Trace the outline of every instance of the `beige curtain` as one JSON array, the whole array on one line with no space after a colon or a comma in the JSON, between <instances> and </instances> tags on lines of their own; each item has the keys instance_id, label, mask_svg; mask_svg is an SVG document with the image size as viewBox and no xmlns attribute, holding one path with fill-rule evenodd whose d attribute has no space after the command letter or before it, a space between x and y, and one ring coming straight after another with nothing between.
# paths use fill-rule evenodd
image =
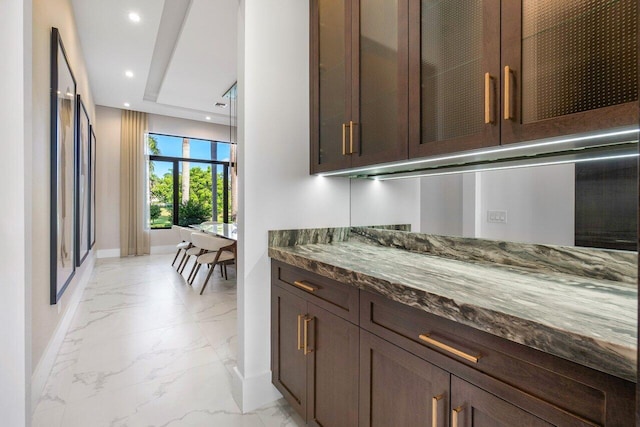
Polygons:
<instances>
[{"instance_id":1,"label":"beige curtain","mask_svg":"<svg viewBox=\"0 0 640 427\"><path fill-rule=\"evenodd\" d=\"M147 131L147 117L145 113L123 110L121 126L120 175L120 242L121 256L150 254L150 245L149 230L145 213L147 201L147 190L145 146L145 138Z\"/></svg>"}]
</instances>

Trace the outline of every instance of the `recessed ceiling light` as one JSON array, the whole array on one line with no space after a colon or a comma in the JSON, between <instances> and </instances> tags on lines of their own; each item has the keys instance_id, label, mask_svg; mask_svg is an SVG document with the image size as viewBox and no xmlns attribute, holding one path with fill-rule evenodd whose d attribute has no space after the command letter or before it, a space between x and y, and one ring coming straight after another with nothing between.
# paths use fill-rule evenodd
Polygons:
<instances>
[{"instance_id":1,"label":"recessed ceiling light","mask_svg":"<svg viewBox=\"0 0 640 427\"><path fill-rule=\"evenodd\" d=\"M135 12L130 12L128 16L131 21L137 23L141 21L141 18L139 14Z\"/></svg>"},{"instance_id":2,"label":"recessed ceiling light","mask_svg":"<svg viewBox=\"0 0 640 427\"><path fill-rule=\"evenodd\" d=\"M206 116L205 119L207 120L211 120L211 117L210 116Z\"/></svg>"},{"instance_id":3,"label":"recessed ceiling light","mask_svg":"<svg viewBox=\"0 0 640 427\"><path fill-rule=\"evenodd\" d=\"M218 102L214 105L217 107L223 108L227 108L227 104L225 103Z\"/></svg>"},{"instance_id":4,"label":"recessed ceiling light","mask_svg":"<svg viewBox=\"0 0 640 427\"><path fill-rule=\"evenodd\" d=\"M126 102L124 104L125 107L130 107L130 103Z\"/></svg>"},{"instance_id":5,"label":"recessed ceiling light","mask_svg":"<svg viewBox=\"0 0 640 427\"><path fill-rule=\"evenodd\" d=\"M126 77L131 78L135 77L134 76L134 73L132 71L129 70L125 71L125 73Z\"/></svg>"}]
</instances>

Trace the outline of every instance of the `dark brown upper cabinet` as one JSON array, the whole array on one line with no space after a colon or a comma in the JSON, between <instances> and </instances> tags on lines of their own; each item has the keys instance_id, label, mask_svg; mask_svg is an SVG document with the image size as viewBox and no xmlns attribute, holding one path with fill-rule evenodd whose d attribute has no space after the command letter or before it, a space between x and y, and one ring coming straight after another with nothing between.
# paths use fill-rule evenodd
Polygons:
<instances>
[{"instance_id":1,"label":"dark brown upper cabinet","mask_svg":"<svg viewBox=\"0 0 640 427\"><path fill-rule=\"evenodd\" d=\"M469 150L637 124L638 120L638 33L636 0L585 1L581 0L311 0L311 171L316 173Z\"/></svg>"},{"instance_id":2,"label":"dark brown upper cabinet","mask_svg":"<svg viewBox=\"0 0 640 427\"><path fill-rule=\"evenodd\" d=\"M410 18L410 65L409 70L410 102L410 157L421 157L498 145L500 141L499 101L500 81L500 0L446 0L440 1L412 0Z\"/></svg>"},{"instance_id":3,"label":"dark brown upper cabinet","mask_svg":"<svg viewBox=\"0 0 640 427\"><path fill-rule=\"evenodd\" d=\"M509 0L446 0L442 1L412 0L410 18L410 157L420 157L604 129L637 123L637 2L632 0L593 1Z\"/></svg>"},{"instance_id":4,"label":"dark brown upper cabinet","mask_svg":"<svg viewBox=\"0 0 640 427\"><path fill-rule=\"evenodd\" d=\"M518 1L504 0L502 4L502 29L501 50L502 86L501 143L505 144L610 128L638 123L638 51L637 0L584 1L580 0L526 0Z\"/></svg>"},{"instance_id":5,"label":"dark brown upper cabinet","mask_svg":"<svg viewBox=\"0 0 640 427\"><path fill-rule=\"evenodd\" d=\"M311 0L311 171L315 173L406 159L408 155L408 47L408 24L409 0Z\"/></svg>"}]
</instances>

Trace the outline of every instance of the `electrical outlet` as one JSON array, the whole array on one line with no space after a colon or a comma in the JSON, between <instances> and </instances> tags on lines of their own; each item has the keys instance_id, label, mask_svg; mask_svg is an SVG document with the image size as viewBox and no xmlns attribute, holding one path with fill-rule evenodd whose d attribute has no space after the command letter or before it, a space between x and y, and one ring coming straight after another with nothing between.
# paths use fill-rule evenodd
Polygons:
<instances>
[{"instance_id":1,"label":"electrical outlet","mask_svg":"<svg viewBox=\"0 0 640 427\"><path fill-rule=\"evenodd\" d=\"M507 222L507 212L505 211L496 211L498 210L493 211L489 210L491 211L487 211L487 222L490 223L499 223L506 224Z\"/></svg>"}]
</instances>

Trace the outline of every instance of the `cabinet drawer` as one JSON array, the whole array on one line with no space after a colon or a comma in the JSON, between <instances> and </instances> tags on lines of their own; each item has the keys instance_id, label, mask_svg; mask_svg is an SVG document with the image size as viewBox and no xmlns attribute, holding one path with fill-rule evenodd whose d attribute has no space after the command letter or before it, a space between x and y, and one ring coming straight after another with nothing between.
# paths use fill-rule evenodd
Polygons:
<instances>
[{"instance_id":1,"label":"cabinet drawer","mask_svg":"<svg viewBox=\"0 0 640 427\"><path fill-rule=\"evenodd\" d=\"M556 425L623 425L633 418L634 398L634 384L551 355L390 300L382 296L362 291L361 296L360 323L361 327L472 383L516 404L520 403L522 408L533 413L553 413L554 419L547 420ZM515 402L510 385L537 398L529 401ZM561 418L559 411L550 411L550 405L579 416L586 423L575 424L576 418L568 414L566 419Z\"/></svg>"},{"instance_id":2,"label":"cabinet drawer","mask_svg":"<svg viewBox=\"0 0 640 427\"><path fill-rule=\"evenodd\" d=\"M359 322L359 291L356 287L338 282L311 272L276 261L272 261L272 283L285 289L337 315L346 319L355 324Z\"/></svg>"}]
</instances>

